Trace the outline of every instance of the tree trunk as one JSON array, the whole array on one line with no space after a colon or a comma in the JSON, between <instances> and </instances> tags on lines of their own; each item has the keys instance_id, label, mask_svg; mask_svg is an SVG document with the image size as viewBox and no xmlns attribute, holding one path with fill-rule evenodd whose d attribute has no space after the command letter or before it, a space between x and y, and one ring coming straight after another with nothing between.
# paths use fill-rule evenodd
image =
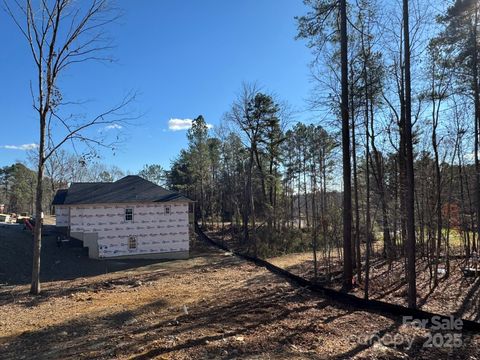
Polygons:
<instances>
[{"instance_id":1,"label":"tree trunk","mask_svg":"<svg viewBox=\"0 0 480 360\"><path fill-rule=\"evenodd\" d=\"M478 79L478 58L477 39L478 9L478 5L475 5L475 16L473 28L474 40L474 47L472 64L473 70L474 109L475 125L474 155L476 179L476 213L477 223L476 225L477 239L480 239L480 168L479 153L480 109L480 99ZM473 246L473 250L477 252L477 247L474 240Z\"/></svg>"},{"instance_id":2,"label":"tree trunk","mask_svg":"<svg viewBox=\"0 0 480 360\"><path fill-rule=\"evenodd\" d=\"M358 282L361 282L361 258L360 235L360 220L359 203L358 180L357 162L356 149L356 144L355 123L353 109L352 112L352 150L353 170L354 188L355 210L355 226L354 247L352 247L352 262L355 263L356 261L356 268L357 278Z\"/></svg>"},{"instance_id":3,"label":"tree trunk","mask_svg":"<svg viewBox=\"0 0 480 360\"><path fill-rule=\"evenodd\" d=\"M432 147L434 152L435 174L435 180L436 198L435 205L437 228L437 235L435 263L434 282L434 288L438 283L438 267L440 259L440 253L442 242L442 230L443 226L442 221L442 213L441 190L441 176L439 154L438 150L437 133L438 118L437 113L435 97L435 67L433 64L432 79Z\"/></svg>"},{"instance_id":4,"label":"tree trunk","mask_svg":"<svg viewBox=\"0 0 480 360\"><path fill-rule=\"evenodd\" d=\"M405 63L405 137L406 159L406 205L407 241L406 254L407 252L408 304L409 308L416 308L416 267L415 260L416 256L415 251L416 247L415 240L415 224L414 209L415 205L414 198L414 177L413 154L412 128L411 113L411 86L410 63L409 16L409 11L408 0L403 0L404 43Z\"/></svg>"},{"instance_id":5,"label":"tree trunk","mask_svg":"<svg viewBox=\"0 0 480 360\"><path fill-rule=\"evenodd\" d=\"M247 174L247 179L246 183L244 204L243 223L243 238L245 243L248 244L249 240L249 228L248 230L249 223L249 219L252 212L252 202L253 194L252 185L253 159L253 151L254 150L250 149L249 161L248 165Z\"/></svg>"},{"instance_id":6,"label":"tree trunk","mask_svg":"<svg viewBox=\"0 0 480 360\"><path fill-rule=\"evenodd\" d=\"M352 241L352 210L351 187L350 145L349 116L348 102L349 98L348 93L348 50L347 27L346 0L340 0L340 29L341 51L341 85L342 89L341 100L342 128L343 174L343 244L344 256L343 273L344 271L343 287L346 291L350 290L352 286L352 251L351 247Z\"/></svg>"},{"instance_id":7,"label":"tree trunk","mask_svg":"<svg viewBox=\"0 0 480 360\"><path fill-rule=\"evenodd\" d=\"M316 186L317 188L316 179L316 168L313 160L313 165L312 188L312 205L311 203L312 211L312 225L313 229L312 236L313 234L312 241L313 254L314 268L314 281L316 282L318 277L317 270L317 245L318 241L317 224L317 218L316 195Z\"/></svg>"},{"instance_id":8,"label":"tree trunk","mask_svg":"<svg viewBox=\"0 0 480 360\"><path fill-rule=\"evenodd\" d=\"M365 32L362 27L361 41L363 61L363 67L362 72L364 84L364 95L365 107L364 111L365 147L365 167L366 203L365 226L365 275L364 294L364 298L368 300L369 296L370 266L370 237L371 225L370 202L370 150L369 146L370 136L369 125L370 127L369 116L370 109L369 102L370 97L369 84L369 79L367 69L367 62L369 57L367 54L365 40ZM373 101L371 102L372 110L371 109L373 115Z\"/></svg>"},{"instance_id":9,"label":"tree trunk","mask_svg":"<svg viewBox=\"0 0 480 360\"><path fill-rule=\"evenodd\" d=\"M42 225L43 221L42 216L43 189L44 163L45 141L46 122L44 113L40 112L40 134L38 164L37 178L35 207L35 221L33 243L33 257L32 278L30 292L32 294L37 295L41 292L40 277L41 244L42 236Z\"/></svg>"},{"instance_id":10,"label":"tree trunk","mask_svg":"<svg viewBox=\"0 0 480 360\"><path fill-rule=\"evenodd\" d=\"M303 172L304 191L305 203L305 208L306 226L308 230L310 227L310 221L308 203L308 193L307 189L306 172L307 172L306 165L306 151L304 148L303 162L302 160Z\"/></svg>"},{"instance_id":11,"label":"tree trunk","mask_svg":"<svg viewBox=\"0 0 480 360\"><path fill-rule=\"evenodd\" d=\"M463 233L465 240L465 252L466 258L470 257L471 246L470 241L470 233L468 224L465 215L466 210L465 203L464 187L463 172L462 170L463 166L461 153L460 148L462 147L458 144L458 150L457 154L458 162L458 175L460 187L460 219L461 222L460 227L460 232Z\"/></svg>"}]
</instances>

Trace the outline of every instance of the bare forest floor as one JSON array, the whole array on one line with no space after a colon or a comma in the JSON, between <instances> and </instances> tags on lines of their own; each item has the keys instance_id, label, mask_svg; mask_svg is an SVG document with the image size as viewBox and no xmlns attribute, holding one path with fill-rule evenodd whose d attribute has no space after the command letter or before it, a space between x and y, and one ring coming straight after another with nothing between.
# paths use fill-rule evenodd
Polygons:
<instances>
[{"instance_id":1,"label":"bare forest floor","mask_svg":"<svg viewBox=\"0 0 480 360\"><path fill-rule=\"evenodd\" d=\"M444 315L454 315L461 318L480 322L480 276L467 278L463 275L461 268L465 261L465 259L450 259L450 273L448 277L443 274L438 274L438 283L434 287L433 276L435 269L432 265L432 277L426 260L418 259L417 264L417 304L423 310ZM405 276L405 267L403 258L394 261L390 264L379 255L371 260L369 298L391 303L407 306L407 286ZM296 275L312 280L314 279L314 268L313 253L309 252L295 253L265 259L271 263L285 269ZM342 263L337 255L333 253L330 259L330 271L332 275L332 280L324 285L340 291L342 284ZM318 274L320 281L324 280L326 271L326 261L318 252ZM356 285L351 293L359 297L364 297L364 281L356 281ZM224 239L230 247L235 247L235 245L224 236ZM213 232L208 233L219 240L221 236ZM439 269L445 269L445 263L439 263ZM374 252L378 255L381 251L378 245ZM365 276L363 268L361 278Z\"/></svg>"},{"instance_id":2,"label":"bare forest floor","mask_svg":"<svg viewBox=\"0 0 480 360\"><path fill-rule=\"evenodd\" d=\"M480 276L476 278L465 278L460 268L461 260L451 260L451 271L450 276L438 275L438 285L434 287L426 261L418 260L417 265L417 303L422 310L445 315L454 315L468 320L480 321ZM386 261L377 259L372 265L369 295L371 299L376 299L386 302L407 306L406 300L407 288L403 260L397 260L392 263L390 268ZM307 252L300 254L294 254L268 259L272 263L302 277L313 280L314 276L312 254ZM352 292L355 296L364 297L364 285L363 281L357 284ZM339 290L342 286L339 278L327 286Z\"/></svg>"},{"instance_id":3,"label":"bare forest floor","mask_svg":"<svg viewBox=\"0 0 480 360\"><path fill-rule=\"evenodd\" d=\"M20 282L12 271L26 272L29 254L21 252L31 246L31 236L16 226L0 227L0 253L9 249L10 256L0 258L3 273L0 288L0 359L290 359L405 359L409 358L426 359L480 359L480 334L463 333L461 348L427 348L422 346L429 335L428 331L403 325L400 318L360 311L323 298L304 289L292 286L283 279L261 268L197 242L193 247L191 259L182 261L118 264L89 260L74 247L55 248L53 236L45 236L44 267L52 266L49 262L60 256L61 260L56 271L43 273L44 283L42 295L37 297L28 296L28 286L21 275ZM365 342L362 338L377 334L377 341ZM395 335L397 346L390 344ZM94 263L103 264L96 269Z\"/></svg>"}]
</instances>

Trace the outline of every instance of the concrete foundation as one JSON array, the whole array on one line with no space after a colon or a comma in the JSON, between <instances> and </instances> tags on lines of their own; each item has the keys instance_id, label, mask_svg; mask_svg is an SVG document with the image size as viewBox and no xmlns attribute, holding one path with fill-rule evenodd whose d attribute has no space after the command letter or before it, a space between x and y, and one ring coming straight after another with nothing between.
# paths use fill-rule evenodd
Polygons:
<instances>
[{"instance_id":1,"label":"concrete foundation","mask_svg":"<svg viewBox=\"0 0 480 360\"><path fill-rule=\"evenodd\" d=\"M111 260L120 259L158 259L173 260L188 259L189 257L189 251L180 251L178 252L155 253L145 254L134 254L126 256L111 257L105 258L100 258L103 259L107 259Z\"/></svg>"},{"instance_id":2,"label":"concrete foundation","mask_svg":"<svg viewBox=\"0 0 480 360\"><path fill-rule=\"evenodd\" d=\"M90 258L95 259L99 259L98 238L98 234L96 233L87 233L75 232L71 232L70 237L80 240L83 242L83 246L88 248L89 259Z\"/></svg>"}]
</instances>

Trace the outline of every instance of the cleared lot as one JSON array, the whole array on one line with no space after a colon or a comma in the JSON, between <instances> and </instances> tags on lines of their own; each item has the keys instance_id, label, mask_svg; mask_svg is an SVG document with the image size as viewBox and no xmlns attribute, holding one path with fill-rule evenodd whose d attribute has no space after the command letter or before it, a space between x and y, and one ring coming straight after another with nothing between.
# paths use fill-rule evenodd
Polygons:
<instances>
[{"instance_id":1,"label":"cleared lot","mask_svg":"<svg viewBox=\"0 0 480 360\"><path fill-rule=\"evenodd\" d=\"M75 253L78 258L77 271L86 274L73 280L62 279L61 266L54 273L59 277L45 284L43 296L33 298L27 294L28 286L23 284L4 286L0 289L0 359L56 359L60 358L135 359L191 359L210 358L273 359L408 358L438 359L442 358L473 359L480 357L480 336L470 334L462 334L462 348L422 348L428 337L428 332L400 324L401 319L360 311L334 303L308 291L293 286L265 270L200 244L195 245L191 260L129 265L124 269L106 274L92 272L87 266L97 263L66 247L58 249L52 240L51 255ZM396 335L405 341L396 345L384 346L381 340L363 344L364 335L375 335L383 339L385 344ZM10 228L12 237L18 230L19 238L26 236L20 229ZM14 240L9 244L20 244Z\"/></svg>"}]
</instances>

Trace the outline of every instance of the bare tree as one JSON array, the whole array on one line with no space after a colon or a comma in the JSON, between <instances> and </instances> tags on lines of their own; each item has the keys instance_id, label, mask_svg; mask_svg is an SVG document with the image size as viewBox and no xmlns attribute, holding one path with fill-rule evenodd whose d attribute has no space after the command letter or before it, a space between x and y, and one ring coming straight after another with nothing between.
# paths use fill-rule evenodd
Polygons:
<instances>
[{"instance_id":1,"label":"bare tree","mask_svg":"<svg viewBox=\"0 0 480 360\"><path fill-rule=\"evenodd\" d=\"M118 19L120 15L119 10L110 6L108 0L93 0L78 2L67 0L41 1L33 5L31 0L26 0L23 4L16 0L13 8L4 0L5 8L25 38L30 49L36 69L36 78L31 87L34 109L38 115L39 129L38 159L35 209L36 221L34 232L34 244L32 278L30 293L40 294L40 261L42 230L42 218L43 181L46 163L62 145L68 142L80 142L92 153L97 146L111 148L117 145L117 141L107 142L105 137L99 137L101 133L87 131L93 126L110 126L133 119L126 108L134 99L134 94L128 94L115 106L96 116L86 119L71 115L65 117L60 110L71 103L63 101L58 82L60 75L74 65L90 61L112 61L110 57L103 55L113 47L106 36L105 27Z\"/></svg>"},{"instance_id":2,"label":"bare tree","mask_svg":"<svg viewBox=\"0 0 480 360\"><path fill-rule=\"evenodd\" d=\"M248 84L244 83L242 86L242 91L238 98L234 103L230 112L226 114L226 119L235 126L241 129L246 136L241 141L248 150L249 158L247 165L247 176L244 182L244 204L242 213L243 229L243 235L244 241L249 242L249 233L248 226L251 216L253 232L255 229L255 211L254 207L252 179L254 163L254 153L258 142L259 132L259 126L250 124L249 105L259 90L257 84Z\"/></svg>"},{"instance_id":3,"label":"bare tree","mask_svg":"<svg viewBox=\"0 0 480 360\"><path fill-rule=\"evenodd\" d=\"M340 32L341 54L341 91L342 138L343 164L343 184L344 188L343 201L343 213L344 267L344 281L343 285L346 290L350 290L352 286L353 269L352 258L352 208L350 150L350 144L348 96L348 49L347 26L346 0L340 0Z\"/></svg>"},{"instance_id":4,"label":"bare tree","mask_svg":"<svg viewBox=\"0 0 480 360\"><path fill-rule=\"evenodd\" d=\"M405 69L405 124L404 131L406 159L406 180L405 184L406 192L406 213L407 235L406 251L407 261L408 295L408 306L411 308L416 308L416 276L415 251L416 247L415 238L415 223L414 210L415 206L414 195L414 182L413 151L411 109L411 87L410 64L410 41L409 18L409 11L408 0L403 0L404 45L405 61L404 65Z\"/></svg>"}]
</instances>

